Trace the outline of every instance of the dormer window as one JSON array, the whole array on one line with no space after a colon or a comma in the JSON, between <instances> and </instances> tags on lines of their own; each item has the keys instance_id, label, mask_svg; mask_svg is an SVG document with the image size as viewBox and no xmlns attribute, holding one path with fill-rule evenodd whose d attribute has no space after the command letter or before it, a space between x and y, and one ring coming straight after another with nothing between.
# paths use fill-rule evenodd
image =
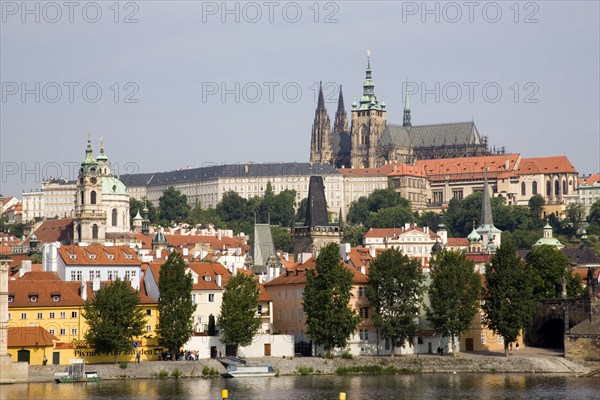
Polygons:
<instances>
[{"instance_id":1,"label":"dormer window","mask_svg":"<svg viewBox=\"0 0 600 400\"><path fill-rule=\"evenodd\" d=\"M96 254L91 253L90 252L89 257L91 260L95 260L96 258Z\"/></svg>"},{"instance_id":2,"label":"dormer window","mask_svg":"<svg viewBox=\"0 0 600 400\"><path fill-rule=\"evenodd\" d=\"M132 255L130 254L125 254L125 258L128 260L131 260L132 259Z\"/></svg>"},{"instance_id":3,"label":"dormer window","mask_svg":"<svg viewBox=\"0 0 600 400\"><path fill-rule=\"evenodd\" d=\"M30 302L37 302L38 300L38 296L36 295L30 295Z\"/></svg>"},{"instance_id":4,"label":"dormer window","mask_svg":"<svg viewBox=\"0 0 600 400\"><path fill-rule=\"evenodd\" d=\"M8 298L8 302L10 303L14 302L14 297L13 295L9 295Z\"/></svg>"},{"instance_id":5,"label":"dormer window","mask_svg":"<svg viewBox=\"0 0 600 400\"><path fill-rule=\"evenodd\" d=\"M108 259L110 260L114 260L114 254L107 254Z\"/></svg>"},{"instance_id":6,"label":"dormer window","mask_svg":"<svg viewBox=\"0 0 600 400\"><path fill-rule=\"evenodd\" d=\"M211 276L204 276L203 278L205 282L210 282L212 280Z\"/></svg>"},{"instance_id":7,"label":"dormer window","mask_svg":"<svg viewBox=\"0 0 600 400\"><path fill-rule=\"evenodd\" d=\"M69 255L71 260L75 260L76 259L76 255L75 254L71 254Z\"/></svg>"},{"instance_id":8,"label":"dormer window","mask_svg":"<svg viewBox=\"0 0 600 400\"><path fill-rule=\"evenodd\" d=\"M52 299L55 303L56 302L60 301L60 295L52 295Z\"/></svg>"}]
</instances>

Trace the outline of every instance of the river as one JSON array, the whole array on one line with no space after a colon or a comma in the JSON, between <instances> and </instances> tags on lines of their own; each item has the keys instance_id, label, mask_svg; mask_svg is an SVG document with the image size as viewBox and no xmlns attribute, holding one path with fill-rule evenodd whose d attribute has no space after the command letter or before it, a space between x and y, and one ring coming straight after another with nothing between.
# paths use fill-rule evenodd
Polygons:
<instances>
[{"instance_id":1,"label":"river","mask_svg":"<svg viewBox=\"0 0 600 400\"><path fill-rule=\"evenodd\" d=\"M340 391L346 392L348 400L419 399L487 399L491 400L508 399L546 400L569 399L600 399L600 378L581 378L551 375L521 374L416 374L391 376L290 376L267 378L229 379L206 379L130 380L67 384L43 383L0 385L0 398L13 400L36 399L106 399L129 400L176 399L180 400L205 399L221 399L221 389L229 389L229 400L254 399L292 400L313 399L325 399L338 400Z\"/></svg>"}]
</instances>

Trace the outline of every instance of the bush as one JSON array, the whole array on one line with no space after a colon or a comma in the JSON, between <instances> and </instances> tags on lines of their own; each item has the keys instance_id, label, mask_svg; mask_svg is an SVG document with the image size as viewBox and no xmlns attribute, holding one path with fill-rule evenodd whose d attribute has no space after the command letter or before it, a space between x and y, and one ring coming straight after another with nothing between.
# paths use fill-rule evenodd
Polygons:
<instances>
[{"instance_id":1,"label":"bush","mask_svg":"<svg viewBox=\"0 0 600 400\"><path fill-rule=\"evenodd\" d=\"M128 367L128 363L124 361L122 361L119 363L119 367L122 369L126 369Z\"/></svg>"},{"instance_id":2,"label":"bush","mask_svg":"<svg viewBox=\"0 0 600 400\"><path fill-rule=\"evenodd\" d=\"M333 359L334 357L333 353L328 351L328 352L325 353L324 358L327 359Z\"/></svg>"},{"instance_id":3,"label":"bush","mask_svg":"<svg viewBox=\"0 0 600 400\"><path fill-rule=\"evenodd\" d=\"M352 359L353 357L353 356L350 352L346 351L343 354L342 352L341 358L344 359Z\"/></svg>"},{"instance_id":4,"label":"bush","mask_svg":"<svg viewBox=\"0 0 600 400\"><path fill-rule=\"evenodd\" d=\"M218 376L219 374L219 373L215 368L207 366L204 366L202 370L202 375L203 377L207 377Z\"/></svg>"},{"instance_id":5,"label":"bush","mask_svg":"<svg viewBox=\"0 0 600 400\"><path fill-rule=\"evenodd\" d=\"M171 372L171 376L177 379L178 379L183 376L183 374L181 370L177 368L176 368Z\"/></svg>"},{"instance_id":6,"label":"bush","mask_svg":"<svg viewBox=\"0 0 600 400\"><path fill-rule=\"evenodd\" d=\"M161 369L157 375L159 379L164 379L168 377L169 376L169 372L167 370Z\"/></svg>"},{"instance_id":7,"label":"bush","mask_svg":"<svg viewBox=\"0 0 600 400\"><path fill-rule=\"evenodd\" d=\"M303 376L308 375L313 373L313 369L312 367L300 366L297 369L298 373Z\"/></svg>"}]
</instances>

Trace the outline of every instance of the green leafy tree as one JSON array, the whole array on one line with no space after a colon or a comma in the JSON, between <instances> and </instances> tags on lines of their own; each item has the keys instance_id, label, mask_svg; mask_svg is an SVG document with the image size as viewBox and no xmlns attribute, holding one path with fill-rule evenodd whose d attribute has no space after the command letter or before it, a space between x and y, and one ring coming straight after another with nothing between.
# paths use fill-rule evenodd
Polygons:
<instances>
[{"instance_id":1,"label":"green leafy tree","mask_svg":"<svg viewBox=\"0 0 600 400\"><path fill-rule=\"evenodd\" d=\"M307 280L303 297L303 307L306 314L307 335L318 345L322 345L327 353L335 347L345 347L349 336L356 330L360 319L356 313L349 305L353 280L353 273L347 269L341 261L339 255L339 246L333 242L322 248L316 260L316 268L307 270Z\"/></svg>"},{"instance_id":2,"label":"green leafy tree","mask_svg":"<svg viewBox=\"0 0 600 400\"><path fill-rule=\"evenodd\" d=\"M187 201L187 196L183 194L172 186L163 192L163 194L159 199L159 213L160 219L163 224L168 224L172 222L179 223L185 221L188 217L191 208Z\"/></svg>"},{"instance_id":3,"label":"green leafy tree","mask_svg":"<svg viewBox=\"0 0 600 400\"><path fill-rule=\"evenodd\" d=\"M539 194L531 196L528 202L528 206L533 222L537 228L541 228L543 225L542 215L545 202L544 198Z\"/></svg>"},{"instance_id":4,"label":"green leafy tree","mask_svg":"<svg viewBox=\"0 0 600 400\"><path fill-rule=\"evenodd\" d=\"M536 303L533 293L534 287L531 273L527 266L516 253L516 247L513 241L503 241L500 247L486 266L485 277L486 282L483 292L484 303L482 308L485 314L485 321L489 328L504 339L505 356L508 356L508 346L510 342L515 342L522 331L532 319Z\"/></svg>"},{"instance_id":5,"label":"green leafy tree","mask_svg":"<svg viewBox=\"0 0 600 400\"><path fill-rule=\"evenodd\" d=\"M534 295L536 299L555 299L562 298L563 284L569 297L576 297L581 291L582 287L577 287L576 280L568 284L571 278L568 258L559 250L553 246L543 245L541 246L535 246L527 256L526 261L531 272L534 286Z\"/></svg>"},{"instance_id":6,"label":"green leafy tree","mask_svg":"<svg viewBox=\"0 0 600 400\"><path fill-rule=\"evenodd\" d=\"M600 227L600 200L598 200L592 204L588 217L588 222L593 225Z\"/></svg>"},{"instance_id":7,"label":"green leafy tree","mask_svg":"<svg viewBox=\"0 0 600 400\"><path fill-rule=\"evenodd\" d=\"M366 224L368 218L370 214L368 201L367 197L362 196L357 200L351 203L347 217L347 221L351 224Z\"/></svg>"},{"instance_id":8,"label":"green leafy tree","mask_svg":"<svg viewBox=\"0 0 600 400\"><path fill-rule=\"evenodd\" d=\"M479 308L481 284L480 276L474 269L474 262L467 259L465 252L444 250L431 261L431 284L428 290L430 307L427 307L427 315L437 333L443 336L451 336L453 353L456 356L454 338L468 330L475 315Z\"/></svg>"},{"instance_id":9,"label":"green leafy tree","mask_svg":"<svg viewBox=\"0 0 600 400\"><path fill-rule=\"evenodd\" d=\"M438 213L430 211L426 211L421 213L420 215L416 216L416 220L420 226L425 226L429 227L434 230L437 230L437 228L440 224L444 223L444 213Z\"/></svg>"},{"instance_id":10,"label":"green leafy tree","mask_svg":"<svg viewBox=\"0 0 600 400\"><path fill-rule=\"evenodd\" d=\"M418 330L417 318L422 301L423 287L423 276L419 262L405 255L401 251L392 248L384 251L377 256L371 263L368 274L370 284L367 288L367 296L375 310L374 317L374 324L380 331L382 337L389 340L392 346L392 356L394 355L396 347L403 345L406 340L412 341Z\"/></svg>"},{"instance_id":11,"label":"green leafy tree","mask_svg":"<svg viewBox=\"0 0 600 400\"><path fill-rule=\"evenodd\" d=\"M390 228L404 226L404 224L412 222L414 217L410 208L403 205L398 205L393 207L380 209L377 213L371 213L367 221L367 227L382 228Z\"/></svg>"},{"instance_id":12,"label":"green leafy tree","mask_svg":"<svg viewBox=\"0 0 600 400\"><path fill-rule=\"evenodd\" d=\"M203 209L200 203L196 203L192 209L188 217L187 221L192 225L199 225L206 226L211 223L216 228L226 228L226 224L222 221L215 208Z\"/></svg>"},{"instance_id":13,"label":"green leafy tree","mask_svg":"<svg viewBox=\"0 0 600 400\"><path fill-rule=\"evenodd\" d=\"M88 329L84 336L87 342L100 353L107 354L114 354L116 364L119 355L133 348L133 339L142 335L146 320L142 309L138 307L140 300L138 292L132 288L129 282L118 279L100 288L96 293L94 297L86 301L84 308L83 315L88 325Z\"/></svg>"},{"instance_id":14,"label":"green leafy tree","mask_svg":"<svg viewBox=\"0 0 600 400\"><path fill-rule=\"evenodd\" d=\"M221 331L221 342L228 344L235 344L237 353L238 346L246 346L252 343L253 338L260 326L260 317L257 316L259 291L255 277L240 273L229 280L224 292L220 315L218 319L218 323Z\"/></svg>"},{"instance_id":15,"label":"green leafy tree","mask_svg":"<svg viewBox=\"0 0 600 400\"><path fill-rule=\"evenodd\" d=\"M228 223L235 220L242 220L247 219L247 206L248 201L242 197L237 192L231 191L227 191L223 196L222 200L218 204L216 208L217 213L224 222Z\"/></svg>"},{"instance_id":16,"label":"green leafy tree","mask_svg":"<svg viewBox=\"0 0 600 400\"><path fill-rule=\"evenodd\" d=\"M304 223L304 222L306 218L307 204L308 200L307 198L303 198L300 202L298 206L298 209L295 217L295 221L298 223Z\"/></svg>"},{"instance_id":17,"label":"green leafy tree","mask_svg":"<svg viewBox=\"0 0 600 400\"><path fill-rule=\"evenodd\" d=\"M174 360L176 354L191 337L193 324L192 317L196 307L192 300L191 294L193 286L193 280L190 274L185 272L186 267L185 262L181 253L175 252L171 252L168 256L166 261L161 267L159 277L158 286L160 295L158 301L159 321L157 329L161 344L165 346L172 355Z\"/></svg>"},{"instance_id":18,"label":"green leafy tree","mask_svg":"<svg viewBox=\"0 0 600 400\"><path fill-rule=\"evenodd\" d=\"M583 222L586 218L586 213L585 209L583 205L579 203L569 203L566 207L564 212L565 218L563 222L563 226L562 233L572 236L576 235L579 231L581 227Z\"/></svg>"},{"instance_id":19,"label":"green leafy tree","mask_svg":"<svg viewBox=\"0 0 600 400\"><path fill-rule=\"evenodd\" d=\"M293 250L293 243L291 234L290 230L282 227L276 226L271 226L271 231L275 248L277 250L281 250L285 252L291 253Z\"/></svg>"},{"instance_id":20,"label":"green leafy tree","mask_svg":"<svg viewBox=\"0 0 600 400\"><path fill-rule=\"evenodd\" d=\"M362 244L362 239L366 232L367 232L367 228L361 225L351 226L345 228L343 232L344 235L343 240L344 243L350 243L352 247L356 247Z\"/></svg>"},{"instance_id":21,"label":"green leafy tree","mask_svg":"<svg viewBox=\"0 0 600 400\"><path fill-rule=\"evenodd\" d=\"M160 219L158 210L150 201L138 200L130 196L130 208L129 206L130 212L130 218L133 219L136 215L139 210L140 216L145 206L148 210L148 218L151 223L157 223Z\"/></svg>"},{"instance_id":22,"label":"green leafy tree","mask_svg":"<svg viewBox=\"0 0 600 400\"><path fill-rule=\"evenodd\" d=\"M214 315L212 314L209 315L207 334L208 332L208 336L215 336L216 334L216 320Z\"/></svg>"}]
</instances>

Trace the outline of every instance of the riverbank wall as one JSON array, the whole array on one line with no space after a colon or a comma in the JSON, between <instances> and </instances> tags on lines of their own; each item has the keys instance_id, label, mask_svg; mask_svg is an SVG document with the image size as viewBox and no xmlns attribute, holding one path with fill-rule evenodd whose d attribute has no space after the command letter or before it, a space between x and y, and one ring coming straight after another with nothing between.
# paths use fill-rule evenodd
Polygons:
<instances>
[{"instance_id":1,"label":"riverbank wall","mask_svg":"<svg viewBox=\"0 0 600 400\"><path fill-rule=\"evenodd\" d=\"M583 375L600 368L599 364L570 362L561 356L539 356L535 357L515 355L507 357L500 355L490 355L476 356L460 354L456 356L444 356L433 355L385 357L360 356L349 359L334 358L330 359L314 357L276 358L271 357L248 359L249 365L272 365L280 375L321 374L335 374L337 369L341 367L348 368L366 366L392 367L404 373L538 373ZM204 377L203 371L211 370L220 373L225 372L224 367L214 359L202 359L197 361L156 361L139 363L103 364L88 365L86 369L98 371L104 379L151 379L181 377ZM29 382L53 382L54 373L65 371L65 366L50 365L46 366L29 366Z\"/></svg>"}]
</instances>

